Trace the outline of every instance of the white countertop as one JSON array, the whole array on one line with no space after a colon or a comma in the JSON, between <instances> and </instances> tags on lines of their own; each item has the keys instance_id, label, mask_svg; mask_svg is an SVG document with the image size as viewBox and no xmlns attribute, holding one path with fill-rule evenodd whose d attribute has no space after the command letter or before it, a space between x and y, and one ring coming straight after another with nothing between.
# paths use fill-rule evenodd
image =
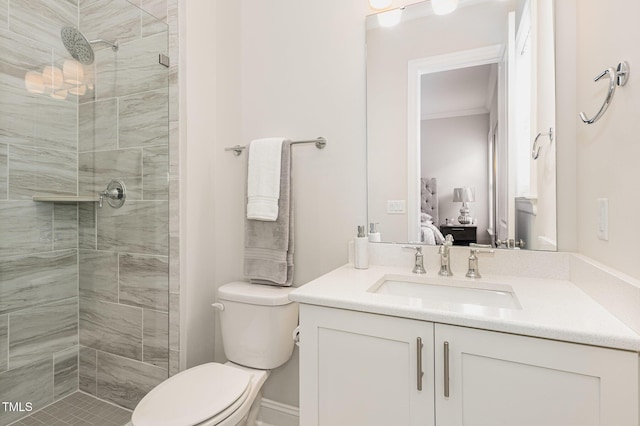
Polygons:
<instances>
[{"instance_id":1,"label":"white countertop","mask_svg":"<svg viewBox=\"0 0 640 426\"><path fill-rule=\"evenodd\" d=\"M640 352L640 336L619 320L570 281L566 280L483 274L481 280L472 280L459 273L452 279L456 282L466 281L472 284L496 284L500 286L510 286L522 309L493 308L475 305L428 301L407 297L375 293L367 291L384 276L389 274L415 277L408 268L391 266L372 266L364 270L358 270L349 264L332 271L298 288L290 294L290 299L302 303L366 312L483 329L632 351ZM432 270L422 277L433 278L444 284L449 278L440 277Z\"/></svg>"}]
</instances>

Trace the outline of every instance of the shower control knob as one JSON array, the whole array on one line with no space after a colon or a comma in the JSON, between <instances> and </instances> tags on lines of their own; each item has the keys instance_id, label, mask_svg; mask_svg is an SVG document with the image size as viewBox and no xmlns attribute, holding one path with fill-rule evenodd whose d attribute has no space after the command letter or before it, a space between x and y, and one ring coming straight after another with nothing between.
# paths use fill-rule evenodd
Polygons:
<instances>
[{"instance_id":1,"label":"shower control knob","mask_svg":"<svg viewBox=\"0 0 640 426\"><path fill-rule=\"evenodd\" d=\"M114 208L120 208L124 203L126 199L126 188L124 184L121 180L112 180L109 184L105 190L99 193L99 206L102 207L103 205L103 201L105 198L110 206Z\"/></svg>"}]
</instances>

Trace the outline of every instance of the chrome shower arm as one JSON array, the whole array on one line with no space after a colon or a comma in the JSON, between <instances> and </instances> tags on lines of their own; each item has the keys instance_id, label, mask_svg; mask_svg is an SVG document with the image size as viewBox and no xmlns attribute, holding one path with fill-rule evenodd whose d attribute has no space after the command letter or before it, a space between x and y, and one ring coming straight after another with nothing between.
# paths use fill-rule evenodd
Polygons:
<instances>
[{"instance_id":1,"label":"chrome shower arm","mask_svg":"<svg viewBox=\"0 0 640 426\"><path fill-rule=\"evenodd\" d=\"M117 41L111 41L103 39L97 39L89 41L90 44L94 44L99 43L107 44L111 47L114 52L117 52L119 48L119 45Z\"/></svg>"}]
</instances>

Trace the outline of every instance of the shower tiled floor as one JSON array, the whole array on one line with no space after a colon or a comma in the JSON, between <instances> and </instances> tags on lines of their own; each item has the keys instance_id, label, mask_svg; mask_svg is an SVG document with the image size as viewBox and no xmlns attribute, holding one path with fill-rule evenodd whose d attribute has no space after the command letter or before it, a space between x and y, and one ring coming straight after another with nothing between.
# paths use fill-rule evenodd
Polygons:
<instances>
[{"instance_id":1,"label":"shower tiled floor","mask_svg":"<svg viewBox=\"0 0 640 426\"><path fill-rule=\"evenodd\" d=\"M131 417L131 411L124 409L81 392L76 392L31 415L16 422L10 426L66 426L70 425L77 426L122 426L127 424Z\"/></svg>"}]
</instances>

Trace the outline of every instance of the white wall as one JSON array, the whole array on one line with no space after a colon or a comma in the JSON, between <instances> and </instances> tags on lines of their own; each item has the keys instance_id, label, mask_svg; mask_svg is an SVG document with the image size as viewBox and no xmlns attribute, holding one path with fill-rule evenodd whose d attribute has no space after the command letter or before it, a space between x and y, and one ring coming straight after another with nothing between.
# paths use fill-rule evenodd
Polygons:
<instances>
[{"instance_id":1,"label":"white wall","mask_svg":"<svg viewBox=\"0 0 640 426\"><path fill-rule=\"evenodd\" d=\"M214 356L214 337L211 307L216 287L232 280L242 279L244 192L246 183L246 153L237 158L223 147L246 143L254 138L280 135L296 140L325 136L329 142L325 150L319 151L312 144L293 147L293 185L295 204L295 285L301 285L347 262L347 242L354 236L357 225L366 223L366 182L364 18L368 11L366 2L333 0L319 2L274 0L267 2L248 0L189 0L186 6L188 114L187 159L183 161L188 179L187 208L187 295L186 317L188 366L210 361ZM293 360L273 373L264 389L264 397L298 406L298 370L296 353ZM218 336L215 347L215 360L224 360Z\"/></svg>"},{"instance_id":2,"label":"white wall","mask_svg":"<svg viewBox=\"0 0 640 426\"><path fill-rule=\"evenodd\" d=\"M212 163L215 157L214 132L217 126L215 110L216 88L216 78L215 74L216 54L212 21L216 13L215 3L205 0L190 0L184 9L183 29L184 33L182 49L185 69L182 94L184 103L183 114L181 153L181 272L181 343L186 355L186 367L212 360L214 347L213 330L213 312L210 306L214 296L214 284L212 278L216 270L217 252L212 244L215 239L213 211L216 205L213 190L214 177Z\"/></svg>"},{"instance_id":3,"label":"white wall","mask_svg":"<svg viewBox=\"0 0 640 426\"><path fill-rule=\"evenodd\" d=\"M557 172L557 222L558 250L563 251L578 251L577 240L577 149L576 138L578 115L576 104L577 89L576 84L576 4L578 0L555 0L556 72L556 132L555 140Z\"/></svg>"},{"instance_id":4,"label":"white wall","mask_svg":"<svg viewBox=\"0 0 640 426\"><path fill-rule=\"evenodd\" d=\"M490 240L487 230L489 224L488 211L488 152L489 114L476 115L441 119L425 120L421 121L421 176L438 178L439 219L441 224L445 223L445 218L456 219L460 214L461 203L453 201L453 188L458 187L468 186L475 188L477 201L469 204L470 216L477 219L477 234L479 243L488 244Z\"/></svg>"},{"instance_id":5,"label":"white wall","mask_svg":"<svg viewBox=\"0 0 640 426\"><path fill-rule=\"evenodd\" d=\"M636 19L640 14L640 2L624 0L610 0L603 9L602 2L595 0L579 0L577 4L578 17L577 36L577 107L591 117L598 110L606 94L608 82L593 83L593 78L608 67L614 67L619 61L627 60L631 68L630 79L626 86L617 89L612 103L605 115L593 125L585 125L577 121L577 204L578 246L581 253L639 279L640 277L637 258L640 229L637 224L640 201L638 186L640 179L639 167L640 159L640 116L640 51L637 44L640 39L640 27ZM603 241L596 238L597 222L597 198L609 198L609 241Z\"/></svg>"}]
</instances>

